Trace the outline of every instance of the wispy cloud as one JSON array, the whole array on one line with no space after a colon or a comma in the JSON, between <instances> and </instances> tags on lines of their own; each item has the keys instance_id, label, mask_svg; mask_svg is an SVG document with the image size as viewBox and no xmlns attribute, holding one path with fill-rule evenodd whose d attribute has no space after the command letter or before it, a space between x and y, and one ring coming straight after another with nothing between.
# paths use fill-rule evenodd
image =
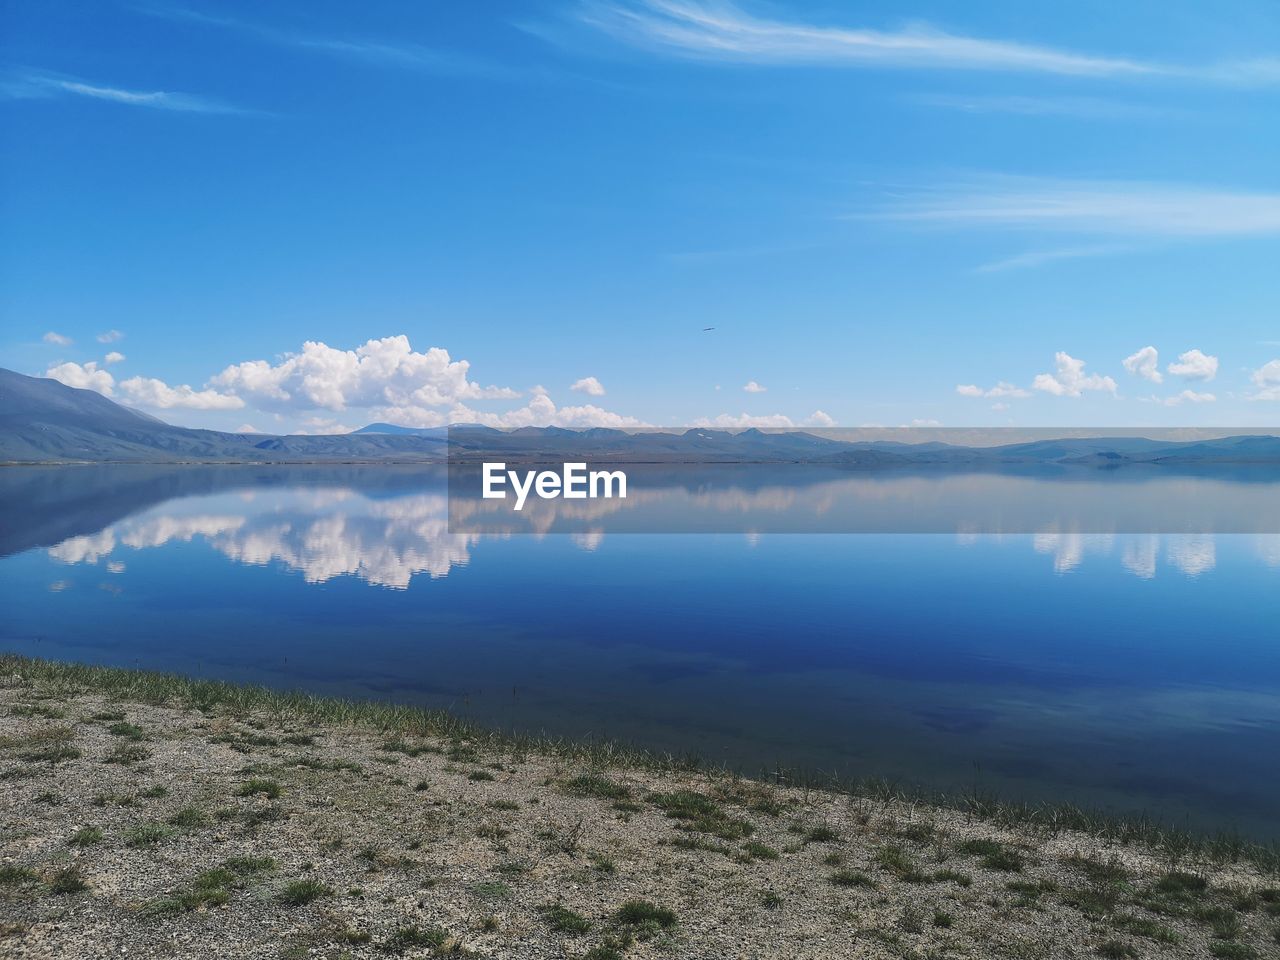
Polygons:
<instances>
[{"instance_id":1,"label":"wispy cloud","mask_svg":"<svg viewBox=\"0 0 1280 960\"><path fill-rule=\"evenodd\" d=\"M935 68L1033 73L1082 77L1180 77L1235 84L1280 83L1280 59L1241 60L1200 66L1182 66L1119 56L1086 53L1015 41L968 36L918 24L894 30L848 27L758 17L725 0L586 0L576 9L579 21L629 44L660 53L722 62L869 67Z\"/></svg>"},{"instance_id":2,"label":"wispy cloud","mask_svg":"<svg viewBox=\"0 0 1280 960\"><path fill-rule=\"evenodd\" d=\"M331 37L314 35L276 28L266 24L208 13L180 6L150 6L141 8L141 12L158 17L235 31L263 42L312 52L321 55L377 66L445 74L489 76L510 72L507 67L465 55L404 41L381 41L362 38Z\"/></svg>"},{"instance_id":3,"label":"wispy cloud","mask_svg":"<svg viewBox=\"0 0 1280 960\"><path fill-rule=\"evenodd\" d=\"M1131 181L1075 181L999 178L979 184L926 190L910 195L871 217L944 226L1031 229L1058 233L1166 239L1280 234L1280 193L1249 192Z\"/></svg>"},{"instance_id":4,"label":"wispy cloud","mask_svg":"<svg viewBox=\"0 0 1280 960\"><path fill-rule=\"evenodd\" d=\"M1127 252L1134 249L1132 245L1109 244L1096 244L1084 246L1030 251L982 264L974 269L978 273L996 273L1014 270L1032 268L1059 261L1109 255Z\"/></svg>"},{"instance_id":5,"label":"wispy cloud","mask_svg":"<svg viewBox=\"0 0 1280 960\"><path fill-rule=\"evenodd\" d=\"M74 77L45 72L32 71L8 76L0 85L0 93L6 99L45 99L61 97L81 97L129 106L168 111L219 114L237 114L251 112L215 99L183 93L167 91L136 90L90 82Z\"/></svg>"},{"instance_id":6,"label":"wispy cloud","mask_svg":"<svg viewBox=\"0 0 1280 960\"><path fill-rule=\"evenodd\" d=\"M1088 120L1165 119L1182 113L1166 108L1097 97L1005 95L923 94L909 97L909 102L923 106L975 114L997 114L1036 117L1067 117Z\"/></svg>"}]
</instances>

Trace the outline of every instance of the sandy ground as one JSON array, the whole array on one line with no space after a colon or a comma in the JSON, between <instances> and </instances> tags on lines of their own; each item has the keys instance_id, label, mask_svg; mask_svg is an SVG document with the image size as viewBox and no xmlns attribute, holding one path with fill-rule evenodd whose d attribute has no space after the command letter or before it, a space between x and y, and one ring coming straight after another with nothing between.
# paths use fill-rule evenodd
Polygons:
<instances>
[{"instance_id":1,"label":"sandy ground","mask_svg":"<svg viewBox=\"0 0 1280 960\"><path fill-rule=\"evenodd\" d=\"M1089 835L1009 832L950 811L776 787L715 776L567 766L552 758L252 715L238 717L114 701L89 692L48 691L17 675L0 679L0 951L7 958L475 956L513 958L987 958L1280 956L1280 881L1239 865L1180 862L1127 847L1110 849Z\"/></svg>"}]
</instances>

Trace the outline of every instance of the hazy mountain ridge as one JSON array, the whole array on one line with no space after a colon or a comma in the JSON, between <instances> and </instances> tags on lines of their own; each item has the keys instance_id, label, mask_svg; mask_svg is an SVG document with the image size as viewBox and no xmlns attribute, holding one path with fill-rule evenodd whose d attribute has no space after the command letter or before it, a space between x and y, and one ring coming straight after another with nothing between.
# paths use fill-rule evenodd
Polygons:
<instances>
[{"instance_id":1,"label":"hazy mountain ridge","mask_svg":"<svg viewBox=\"0 0 1280 960\"><path fill-rule=\"evenodd\" d=\"M417 429L376 422L346 435L265 435L182 428L130 409L97 393L0 369L0 463L74 462L179 463L443 462L450 452L463 459L559 460L576 459L621 463L673 463L796 462L854 467L941 465L1061 464L1100 468L1136 464L1280 464L1280 436L1264 434L1178 442L1136 436L1050 439L996 446L953 445L937 441L907 443L897 440L844 440L800 430L772 432L750 429L735 432L695 427L681 432L632 432L603 428L576 430L554 427L528 427L506 432L477 425Z\"/></svg>"}]
</instances>

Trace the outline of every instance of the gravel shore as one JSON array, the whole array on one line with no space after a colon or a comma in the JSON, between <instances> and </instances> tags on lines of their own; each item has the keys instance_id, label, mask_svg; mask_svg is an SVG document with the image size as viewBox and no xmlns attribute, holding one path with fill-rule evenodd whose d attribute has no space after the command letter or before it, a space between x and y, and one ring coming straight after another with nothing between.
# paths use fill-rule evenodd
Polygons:
<instances>
[{"instance_id":1,"label":"gravel shore","mask_svg":"<svg viewBox=\"0 0 1280 960\"><path fill-rule=\"evenodd\" d=\"M0 950L7 958L472 956L500 958L869 958L1280 957L1280 880L1254 864L1113 845L1089 834L992 824L949 809L763 784L718 774L585 763L488 740L414 735L347 724L320 724L287 711L147 703L19 670L0 677Z\"/></svg>"}]
</instances>

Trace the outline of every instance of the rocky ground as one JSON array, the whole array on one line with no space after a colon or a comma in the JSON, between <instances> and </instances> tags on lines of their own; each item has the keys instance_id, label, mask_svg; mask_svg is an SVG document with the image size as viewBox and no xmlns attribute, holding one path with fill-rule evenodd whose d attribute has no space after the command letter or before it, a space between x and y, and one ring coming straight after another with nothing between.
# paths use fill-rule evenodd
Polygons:
<instances>
[{"instance_id":1,"label":"rocky ground","mask_svg":"<svg viewBox=\"0 0 1280 960\"><path fill-rule=\"evenodd\" d=\"M316 725L286 711L159 706L64 683L49 683L20 669L0 679L0 953L10 958L468 956L518 958L901 958L1280 957L1280 880L1242 863L1204 862L1107 844L1089 835L994 826L945 809L793 789L707 774L596 766L455 736L437 739L347 725Z\"/></svg>"}]
</instances>

